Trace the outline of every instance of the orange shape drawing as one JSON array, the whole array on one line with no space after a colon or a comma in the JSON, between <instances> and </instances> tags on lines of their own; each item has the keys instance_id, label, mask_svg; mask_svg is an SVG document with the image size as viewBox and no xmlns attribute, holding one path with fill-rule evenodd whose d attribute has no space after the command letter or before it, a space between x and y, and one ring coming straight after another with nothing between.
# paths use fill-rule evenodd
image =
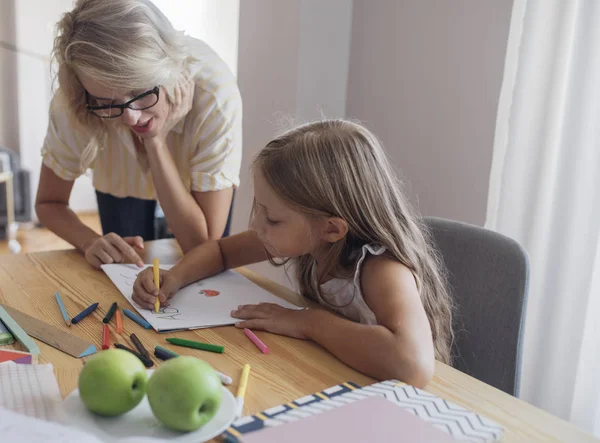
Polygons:
<instances>
[{"instance_id":1,"label":"orange shape drawing","mask_svg":"<svg viewBox=\"0 0 600 443\"><path fill-rule=\"evenodd\" d=\"M203 294L208 297L218 296L220 293L219 291L207 289L205 289L200 291L200 294Z\"/></svg>"}]
</instances>

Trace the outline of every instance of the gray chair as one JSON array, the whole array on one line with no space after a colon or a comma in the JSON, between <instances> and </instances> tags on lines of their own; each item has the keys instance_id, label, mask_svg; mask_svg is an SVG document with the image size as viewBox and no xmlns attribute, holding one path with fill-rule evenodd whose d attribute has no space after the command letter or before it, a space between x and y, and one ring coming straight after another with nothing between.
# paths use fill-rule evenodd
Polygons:
<instances>
[{"instance_id":1,"label":"gray chair","mask_svg":"<svg viewBox=\"0 0 600 443\"><path fill-rule=\"evenodd\" d=\"M523 327L527 297L529 273L528 255L522 246L508 237L486 229L459 222L432 217L424 217L423 221L446 266L450 288L456 307L453 325L455 334L452 366L482 381L514 396L518 396L521 364Z\"/></svg>"}]
</instances>

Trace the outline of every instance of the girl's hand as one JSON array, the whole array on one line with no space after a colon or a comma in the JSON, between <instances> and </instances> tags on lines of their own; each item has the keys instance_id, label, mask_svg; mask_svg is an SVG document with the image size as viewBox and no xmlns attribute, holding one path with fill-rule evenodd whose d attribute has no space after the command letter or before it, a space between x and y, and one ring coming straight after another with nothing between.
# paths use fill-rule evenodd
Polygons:
<instances>
[{"instance_id":1,"label":"girl's hand","mask_svg":"<svg viewBox=\"0 0 600 443\"><path fill-rule=\"evenodd\" d=\"M244 305L238 306L238 309L231 312L232 317L247 320L234 324L238 328L261 329L269 332L301 339L308 339L307 332L306 332L309 327L309 322L310 310L306 309L302 310L296 310L284 308L276 304L270 303L261 303L257 305Z\"/></svg>"},{"instance_id":2,"label":"girl's hand","mask_svg":"<svg viewBox=\"0 0 600 443\"><path fill-rule=\"evenodd\" d=\"M176 278L172 271L169 271L160 269L160 292L155 286L153 268L150 267L139 273L133 287L133 294L132 299L140 306L154 311L155 300L158 295L161 306L169 306L168 300L173 297L176 292L180 289L181 285Z\"/></svg>"},{"instance_id":3,"label":"girl's hand","mask_svg":"<svg viewBox=\"0 0 600 443\"><path fill-rule=\"evenodd\" d=\"M138 236L134 237L121 237L115 233L110 233L96 239L84 248L84 254L87 261L96 268L100 268L102 264L123 263L131 263L135 264L139 267L143 267L143 261L134 248L143 249L144 246L142 238Z\"/></svg>"},{"instance_id":4,"label":"girl's hand","mask_svg":"<svg viewBox=\"0 0 600 443\"><path fill-rule=\"evenodd\" d=\"M168 134L179 121L186 116L188 112L192 109L195 85L192 77L186 76L182 82L175 86L174 93L168 114L164 123L160 131L155 137L145 140L146 147L164 143Z\"/></svg>"}]
</instances>

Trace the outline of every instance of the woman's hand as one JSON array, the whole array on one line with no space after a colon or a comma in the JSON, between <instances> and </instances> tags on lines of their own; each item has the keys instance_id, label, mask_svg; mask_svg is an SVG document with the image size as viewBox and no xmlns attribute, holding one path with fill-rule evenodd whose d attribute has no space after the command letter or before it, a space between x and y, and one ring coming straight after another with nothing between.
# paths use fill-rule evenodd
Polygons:
<instances>
[{"instance_id":1,"label":"woman's hand","mask_svg":"<svg viewBox=\"0 0 600 443\"><path fill-rule=\"evenodd\" d=\"M158 296L160 301L161 306L168 306L168 300L173 297L176 292L180 289L181 285L173 272L160 269L160 292L155 286L153 268L150 267L139 273L133 287L133 294L132 299L140 306L154 311L156 297Z\"/></svg>"},{"instance_id":2,"label":"woman's hand","mask_svg":"<svg viewBox=\"0 0 600 443\"><path fill-rule=\"evenodd\" d=\"M113 232L96 239L84 248L85 259L94 267L100 268L102 264L123 263L131 263L135 264L139 267L143 267L143 261L134 248L143 249L144 247L143 239L139 236L133 237L121 237Z\"/></svg>"},{"instance_id":3,"label":"woman's hand","mask_svg":"<svg viewBox=\"0 0 600 443\"><path fill-rule=\"evenodd\" d=\"M192 78L186 76L182 82L175 86L173 98L170 104L169 112L163 125L158 134L154 137L145 140L145 147L154 147L165 143L167 135L180 120L192 109L195 84Z\"/></svg>"},{"instance_id":4,"label":"woman's hand","mask_svg":"<svg viewBox=\"0 0 600 443\"><path fill-rule=\"evenodd\" d=\"M231 312L231 317L242 319L246 320L235 324L235 326L239 328L259 329L278 334L292 337L300 339L307 339L307 329L310 327L311 309L298 310L288 309L272 303L262 303L255 305L244 305L238 306L238 309Z\"/></svg>"}]
</instances>

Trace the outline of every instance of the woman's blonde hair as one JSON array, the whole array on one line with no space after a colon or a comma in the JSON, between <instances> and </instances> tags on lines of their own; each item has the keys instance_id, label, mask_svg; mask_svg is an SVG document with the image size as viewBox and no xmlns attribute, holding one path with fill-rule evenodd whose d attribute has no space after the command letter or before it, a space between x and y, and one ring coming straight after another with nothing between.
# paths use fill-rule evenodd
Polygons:
<instances>
[{"instance_id":1,"label":"woman's blonde hair","mask_svg":"<svg viewBox=\"0 0 600 443\"><path fill-rule=\"evenodd\" d=\"M90 132L95 140L86 148L88 158L95 156L95 146L101 143L106 127L106 121L88 113L86 109L86 92L76 73L82 73L100 83L112 88L133 91L162 86L170 101L176 84L184 77L187 68L193 59L189 54L186 37L183 32L175 30L163 13L149 0L78 0L72 10L64 14L56 26L57 32L53 49L53 58L57 68L56 77L61 98L81 130ZM89 163L91 159L82 159L82 163Z\"/></svg>"},{"instance_id":2,"label":"woman's blonde hair","mask_svg":"<svg viewBox=\"0 0 600 443\"><path fill-rule=\"evenodd\" d=\"M340 217L348 223L349 232L343 240L330 245L326 258L318 267L318 277L315 282L316 261L310 254L296 259L296 270L302 294L314 299L324 299L319 283L321 277L327 275L351 274L356 264L357 253L364 244L383 245L387 250L386 254L402 263L414 273L418 281L421 299L432 330L436 359L449 364L451 356L453 304L448 289L440 258L430 244L428 233L401 190L401 184L394 174L380 143L374 135L363 126L344 120L326 120L300 126L271 141L256 157L254 163L276 194L292 208L308 216Z\"/></svg>"}]
</instances>

